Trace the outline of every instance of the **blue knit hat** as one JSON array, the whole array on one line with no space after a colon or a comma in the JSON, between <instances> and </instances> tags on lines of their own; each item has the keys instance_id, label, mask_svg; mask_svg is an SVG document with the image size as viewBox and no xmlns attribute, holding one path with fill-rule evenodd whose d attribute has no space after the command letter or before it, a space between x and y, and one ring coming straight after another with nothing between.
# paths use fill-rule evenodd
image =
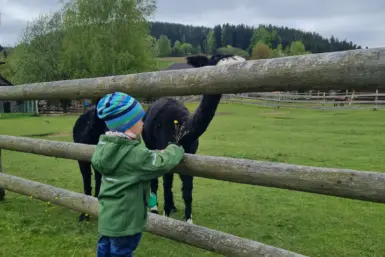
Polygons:
<instances>
[{"instance_id":1,"label":"blue knit hat","mask_svg":"<svg viewBox=\"0 0 385 257\"><path fill-rule=\"evenodd\" d=\"M134 98L124 93L118 92L113 93L105 95L97 104L97 114L100 119L104 120L108 128L112 131L124 132L128 129L135 125L145 114L144 110L140 103Z\"/></svg>"}]
</instances>

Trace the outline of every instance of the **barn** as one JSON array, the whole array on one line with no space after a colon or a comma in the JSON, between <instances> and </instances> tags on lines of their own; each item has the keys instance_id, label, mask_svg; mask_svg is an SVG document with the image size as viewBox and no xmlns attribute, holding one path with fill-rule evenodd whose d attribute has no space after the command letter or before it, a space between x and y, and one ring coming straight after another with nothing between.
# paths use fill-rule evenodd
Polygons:
<instances>
[{"instance_id":1,"label":"barn","mask_svg":"<svg viewBox=\"0 0 385 257\"><path fill-rule=\"evenodd\" d=\"M19 111L19 107L16 101L0 101L0 113L12 113L17 112ZM14 86L10 82L0 75L0 86ZM1 61L0 64L2 64Z\"/></svg>"},{"instance_id":2,"label":"barn","mask_svg":"<svg viewBox=\"0 0 385 257\"><path fill-rule=\"evenodd\" d=\"M0 101L0 113L32 113L36 112L35 101ZM6 79L0 74L0 87L5 86L14 86L11 82ZM0 61L0 65L5 63L1 61Z\"/></svg>"}]
</instances>

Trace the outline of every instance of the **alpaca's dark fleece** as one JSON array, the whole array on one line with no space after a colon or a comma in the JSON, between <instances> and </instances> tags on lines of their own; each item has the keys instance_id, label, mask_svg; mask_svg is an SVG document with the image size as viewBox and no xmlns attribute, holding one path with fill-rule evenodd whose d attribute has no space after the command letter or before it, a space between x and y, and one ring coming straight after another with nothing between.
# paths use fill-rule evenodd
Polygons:
<instances>
[{"instance_id":1,"label":"alpaca's dark fleece","mask_svg":"<svg viewBox=\"0 0 385 257\"><path fill-rule=\"evenodd\" d=\"M216 109L220 101L221 95L204 95L200 104L192 117L185 106L180 102L172 98L162 98L155 102L148 110L145 118L145 122L143 134L143 139L149 149L163 149L171 142L175 142L175 129L174 120L178 120L178 124L185 124L185 131L190 131L179 142L184 148L186 153L196 154L199 142L198 139L206 130L215 114ZM193 177L186 175L179 175L182 181L182 192L185 205L185 220L191 219L191 213L193 182ZM163 176L164 200L164 211L166 216L170 215L171 211L175 210L172 191L173 173L168 173ZM158 187L158 179L151 181L151 191L156 194Z\"/></svg>"},{"instance_id":2,"label":"alpaca's dark fleece","mask_svg":"<svg viewBox=\"0 0 385 257\"><path fill-rule=\"evenodd\" d=\"M182 138L179 142L184 148L186 153L195 154L198 148L199 142L199 138L206 130L214 116L222 94L216 94L214 95L203 95L202 99L198 107L192 116L183 103L172 98L167 97L161 98L150 106L146 114L143 135L144 142L149 149L164 149L169 142L175 141L175 129L174 120L178 120L178 124L184 124L185 128L184 131L188 131L187 135ZM193 177L186 175L179 175L182 181L182 194L185 204L185 221L192 221L192 201ZM173 173L168 173L163 176L164 200L164 215L169 216L172 211L176 211L174 204L172 189L173 179ZM230 58L234 55L214 55L209 59L205 56L196 56L186 57L187 65L197 68L205 66L214 66L221 60L225 58ZM158 187L158 179L154 179L151 183L151 191L156 194ZM158 209L151 211L157 213Z\"/></svg>"},{"instance_id":3,"label":"alpaca's dark fleece","mask_svg":"<svg viewBox=\"0 0 385 257\"><path fill-rule=\"evenodd\" d=\"M103 121L97 117L96 108L94 104L82 114L77 120L73 128L73 139L75 143L79 143L95 145L98 143L99 137L107 131L107 127ZM92 173L91 166L91 162L82 161L78 161L79 167L83 178L84 194L88 195L92 195L91 177ZM101 177L100 173L95 170L95 197L98 196L101 183ZM86 214L81 214L79 218L80 221L84 220L89 218L84 215Z\"/></svg>"},{"instance_id":4,"label":"alpaca's dark fleece","mask_svg":"<svg viewBox=\"0 0 385 257\"><path fill-rule=\"evenodd\" d=\"M144 118L144 129L142 135L144 142L149 149L163 149L171 142L175 140L175 129L174 120L178 120L178 124L184 124L185 130L190 132L179 142L184 148L186 153L196 153L199 143L198 139L206 130L214 116L222 94L215 95L204 95L198 107L192 116L183 103L172 98L166 97L161 98L154 102L148 109ZM78 118L73 129L73 136L74 142L94 145L98 143L99 136L107 130L105 123L97 117L96 111L96 107L92 106ZM191 219L191 213L193 182L193 176L180 175L182 182L182 191L185 204L185 220ZM175 210L172 191L173 173L169 173L163 176L164 196L164 205L165 215L169 216L172 210ZM187 57L187 64L185 68L193 67L196 68L211 65L216 65L221 59L230 57L233 55L215 55L209 59L204 56L195 56ZM79 166L83 177L84 191L85 195L91 195L91 164L88 162L79 161ZM101 177L99 172L95 171L95 196L97 197L100 189ZM156 194L158 186L158 180L156 179L151 182L151 189ZM80 215L79 220L86 218L84 214Z\"/></svg>"}]
</instances>

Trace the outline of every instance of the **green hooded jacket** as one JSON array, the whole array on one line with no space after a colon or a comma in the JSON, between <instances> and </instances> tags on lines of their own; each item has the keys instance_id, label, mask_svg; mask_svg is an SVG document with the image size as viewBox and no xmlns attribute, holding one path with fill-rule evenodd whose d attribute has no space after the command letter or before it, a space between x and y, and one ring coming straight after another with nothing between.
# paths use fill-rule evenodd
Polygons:
<instances>
[{"instance_id":1,"label":"green hooded jacket","mask_svg":"<svg viewBox=\"0 0 385 257\"><path fill-rule=\"evenodd\" d=\"M147 208L150 192L150 180L157 178L168 172L180 163L184 154L184 148L171 144L162 151L151 151L142 144L140 139L134 140L117 136L106 135L102 135L99 140L91 160L93 167L102 174L102 182L98 198L99 204L98 230L99 234L106 236L115 237L133 235L143 231L145 228L147 220Z\"/></svg>"}]
</instances>

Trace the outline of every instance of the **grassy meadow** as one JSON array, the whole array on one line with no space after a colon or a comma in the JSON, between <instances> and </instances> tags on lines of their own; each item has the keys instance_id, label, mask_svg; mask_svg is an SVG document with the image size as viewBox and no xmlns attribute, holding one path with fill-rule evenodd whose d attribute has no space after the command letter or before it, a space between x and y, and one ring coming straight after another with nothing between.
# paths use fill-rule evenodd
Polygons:
<instances>
[{"instance_id":1,"label":"grassy meadow","mask_svg":"<svg viewBox=\"0 0 385 257\"><path fill-rule=\"evenodd\" d=\"M168 67L174 63L179 62L186 62L185 57L164 57L162 58L157 58L159 69L164 69Z\"/></svg>"},{"instance_id":2,"label":"grassy meadow","mask_svg":"<svg viewBox=\"0 0 385 257\"><path fill-rule=\"evenodd\" d=\"M340 257L385 256L385 205L367 202L279 189L238 184L195 177L193 197L193 215L195 224L219 230L310 256ZM357 110L321 111L305 109L268 108L231 103L220 105L216 116L207 131L201 138L198 154L273 161L305 165L346 168L381 172L385 170L385 144L382 144L385 124L383 111ZM77 220L79 213L59 206L50 206L45 202L7 191L6 201L0 203L0 256L36 257L61 256L96 256L97 220L93 218L90 222L79 224ZM79 192L83 191L81 175L75 161L2 150L3 170L7 173ZM27 117L13 114L12 116L0 116L0 134L23 136L62 141L71 141L71 130L77 116ZM139 257L219 256L212 253L146 233L135 255ZM182 219L184 206L180 191L181 185L177 175L174 181L174 193L178 212L171 217ZM192 110L198 105L192 103L187 106ZM50 134L44 137L37 136L44 133ZM159 205L163 205L163 195Z\"/></svg>"}]
</instances>

